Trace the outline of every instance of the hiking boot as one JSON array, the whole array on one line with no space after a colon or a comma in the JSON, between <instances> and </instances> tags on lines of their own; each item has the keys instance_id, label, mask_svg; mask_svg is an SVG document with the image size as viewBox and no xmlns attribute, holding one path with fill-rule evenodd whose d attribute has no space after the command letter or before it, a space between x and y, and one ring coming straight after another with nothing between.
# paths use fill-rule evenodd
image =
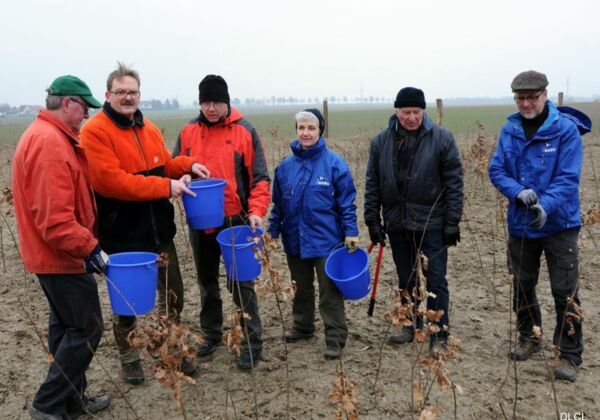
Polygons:
<instances>
[{"instance_id":1,"label":"hiking boot","mask_svg":"<svg viewBox=\"0 0 600 420\"><path fill-rule=\"evenodd\" d=\"M291 329L287 331L286 331L284 335L284 338L285 342L290 343L296 342L303 339L309 339L314 336L312 335L315 333L311 333L303 332L295 329Z\"/></svg>"},{"instance_id":2,"label":"hiking boot","mask_svg":"<svg viewBox=\"0 0 600 420\"><path fill-rule=\"evenodd\" d=\"M200 374L199 373L198 369L194 360L191 360L187 358L182 358L180 368L181 372L185 375L189 377L196 377Z\"/></svg>"},{"instance_id":3,"label":"hiking boot","mask_svg":"<svg viewBox=\"0 0 600 420\"><path fill-rule=\"evenodd\" d=\"M401 332L393 332L389 338L389 342L393 344L403 344L412 342L414 339L414 328L404 326Z\"/></svg>"},{"instance_id":4,"label":"hiking boot","mask_svg":"<svg viewBox=\"0 0 600 420\"><path fill-rule=\"evenodd\" d=\"M243 370L249 370L256 367L261 357L262 351L261 349L244 349L241 353L238 362L238 367Z\"/></svg>"},{"instance_id":5,"label":"hiking boot","mask_svg":"<svg viewBox=\"0 0 600 420\"><path fill-rule=\"evenodd\" d=\"M216 348L222 344L222 339L215 340L206 338L205 343L197 345L197 352L196 354L197 358L201 358L206 357L214 352Z\"/></svg>"},{"instance_id":6,"label":"hiking boot","mask_svg":"<svg viewBox=\"0 0 600 420\"><path fill-rule=\"evenodd\" d=\"M566 380L564 381L575 382L578 374L578 368L574 362L566 358L562 358L559 363L554 369L554 375L555 379Z\"/></svg>"},{"instance_id":7,"label":"hiking boot","mask_svg":"<svg viewBox=\"0 0 600 420\"><path fill-rule=\"evenodd\" d=\"M28 413L31 418L35 420L61 420L66 419L69 417L55 414L49 414L41 412L32 405L29 409Z\"/></svg>"},{"instance_id":8,"label":"hiking boot","mask_svg":"<svg viewBox=\"0 0 600 420\"><path fill-rule=\"evenodd\" d=\"M434 357L439 354L444 354L448 352L448 345L446 340L432 340L430 341L429 350L429 357Z\"/></svg>"},{"instance_id":9,"label":"hiking boot","mask_svg":"<svg viewBox=\"0 0 600 420\"><path fill-rule=\"evenodd\" d=\"M124 382L133 385L138 385L144 383L145 379L144 372L142 368L140 359L129 363L123 363L121 366L122 374Z\"/></svg>"},{"instance_id":10,"label":"hiking boot","mask_svg":"<svg viewBox=\"0 0 600 420\"><path fill-rule=\"evenodd\" d=\"M79 403L75 403L76 405L74 410L69 410L69 419L75 419L82 415L87 414L94 415L105 409L110 405L111 399L110 395L101 395L97 397L84 397L85 402L85 406L83 408ZM72 404L70 402L68 406L69 408Z\"/></svg>"},{"instance_id":11,"label":"hiking boot","mask_svg":"<svg viewBox=\"0 0 600 420\"><path fill-rule=\"evenodd\" d=\"M521 361L527 360L534 353L541 352L541 345L539 340L528 338L520 339L514 351L509 351L508 355L512 360Z\"/></svg>"},{"instance_id":12,"label":"hiking boot","mask_svg":"<svg viewBox=\"0 0 600 420\"><path fill-rule=\"evenodd\" d=\"M345 343L339 343L333 340L326 340L326 347L324 352L324 356L326 360L336 360L341 357L343 348L345 347Z\"/></svg>"}]
</instances>

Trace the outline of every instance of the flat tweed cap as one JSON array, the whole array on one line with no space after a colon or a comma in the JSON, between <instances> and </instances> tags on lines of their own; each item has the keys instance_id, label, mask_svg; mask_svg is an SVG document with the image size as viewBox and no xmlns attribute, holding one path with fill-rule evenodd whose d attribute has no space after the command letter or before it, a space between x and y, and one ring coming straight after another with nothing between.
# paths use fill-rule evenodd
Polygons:
<instances>
[{"instance_id":1,"label":"flat tweed cap","mask_svg":"<svg viewBox=\"0 0 600 420\"><path fill-rule=\"evenodd\" d=\"M548 81L546 75L542 73L532 70L519 73L513 80L511 84L511 88L513 92L518 91L541 91L545 89L548 85Z\"/></svg>"}]
</instances>

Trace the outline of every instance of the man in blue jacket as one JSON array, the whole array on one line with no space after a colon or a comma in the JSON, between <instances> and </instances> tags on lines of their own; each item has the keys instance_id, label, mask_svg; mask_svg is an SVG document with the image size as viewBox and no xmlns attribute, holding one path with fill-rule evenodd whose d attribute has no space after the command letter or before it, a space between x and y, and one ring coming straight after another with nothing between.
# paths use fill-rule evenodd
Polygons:
<instances>
[{"instance_id":1,"label":"man in blue jacket","mask_svg":"<svg viewBox=\"0 0 600 420\"><path fill-rule=\"evenodd\" d=\"M308 109L295 115L298 138L291 143L292 154L283 160L275 170L272 199L274 204L271 213L269 230L274 239L281 235L292 278L296 283L297 288L293 304L293 328L285 333L284 339L289 343L313 337L315 325L314 273L317 273L319 292L319 307L325 330L325 358L330 360L339 358L347 340L348 330L345 317L343 296L325 272L325 259L334 248L343 242L352 251L358 247L358 230L356 220L356 207L354 203L356 192L351 173L345 161L327 148L323 133L325 122L321 113L316 109Z\"/></svg>"},{"instance_id":2,"label":"man in blue jacket","mask_svg":"<svg viewBox=\"0 0 600 420\"><path fill-rule=\"evenodd\" d=\"M579 187L582 159L582 143L580 134L587 133L592 126L588 117L569 107L557 107L547 99L547 77L543 74L532 70L519 73L511 84L518 112L510 115L502 130L497 147L489 166L489 175L492 183L509 200L508 217L508 263L514 279L513 306L517 316L518 344L508 354L514 360L527 360L532 354L541 350L541 314L535 288L538 281L541 254L544 253L548 267L552 293L555 301L556 319L553 342L560 350L560 363L554 369L555 378L575 382L582 359L583 343L580 319L576 316L580 303L578 295L578 233L581 223L579 196Z\"/></svg>"},{"instance_id":3,"label":"man in blue jacket","mask_svg":"<svg viewBox=\"0 0 600 420\"><path fill-rule=\"evenodd\" d=\"M415 265L419 252L423 252L429 259L429 266L423 273L427 278L427 289L431 294L427 301L427 309L444 311L440 319L433 324L440 330L431 336L429 352L435 352L437 343L440 350L445 349L449 325L449 291L446 276L448 246L455 246L460 239L459 225L463 211L463 174L460 156L455 140L451 132L433 123L424 111L426 104L423 91L412 87L405 87L398 92L394 105L396 112L389 118L389 126L374 137L371 144L367 169L364 214L371 241L385 247L385 238L388 233L399 281L399 288L407 293L411 301L416 286ZM414 324L390 335L390 341L396 345L414 341L415 327L422 328L422 316L415 313Z\"/></svg>"}]
</instances>

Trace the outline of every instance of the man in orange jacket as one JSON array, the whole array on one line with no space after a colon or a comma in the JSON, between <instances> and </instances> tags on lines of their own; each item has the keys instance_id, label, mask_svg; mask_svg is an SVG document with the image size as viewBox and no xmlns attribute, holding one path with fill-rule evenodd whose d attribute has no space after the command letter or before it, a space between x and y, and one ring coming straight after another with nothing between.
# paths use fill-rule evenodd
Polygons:
<instances>
[{"instance_id":1,"label":"man in orange jacket","mask_svg":"<svg viewBox=\"0 0 600 420\"><path fill-rule=\"evenodd\" d=\"M258 133L236 108L231 107L227 84L221 76L207 75L199 85L200 115L181 130L173 154L195 157L210 169L212 176L226 180L224 203L225 219L223 225L217 230L190 230L190 239L193 250L201 296L200 325L207 343L198 347L198 357L209 356L221 343L223 316L218 279L219 274L220 249L216 239L217 232L230 226L246 223L253 229L261 226L270 201L270 180L267 169L265 155ZM251 282L233 282L229 278L226 285L233 294L234 303L249 315L249 319L241 319L243 333L248 332L238 364L241 369L249 369L260 360L262 348L262 328L256 296Z\"/></svg>"},{"instance_id":2,"label":"man in orange jacket","mask_svg":"<svg viewBox=\"0 0 600 420\"><path fill-rule=\"evenodd\" d=\"M169 199L185 194L195 194L185 186L191 179L189 172L203 178L210 176L208 170L191 157L172 158L165 146L161 132L153 123L143 116L138 107L140 100L140 80L138 72L120 63L118 68L108 75L106 99L101 111L89 120L82 129L82 144L89 159L91 182L95 190L99 216L99 238L103 248L110 254L131 251L142 251L168 254L168 266L159 268L159 309L164 312L168 302L169 316L178 323L184 300L182 279L173 239L175 235L174 209ZM141 384L145 380L138 351L130 346L128 336L135 326L136 317L113 314L113 329L119 353L124 381L131 384ZM194 376L197 372L195 365L185 359L180 369L187 375Z\"/></svg>"},{"instance_id":3,"label":"man in orange jacket","mask_svg":"<svg viewBox=\"0 0 600 420\"><path fill-rule=\"evenodd\" d=\"M103 333L103 323L97 285L92 273L104 272L108 261L95 236L96 211L92 189L89 184L87 161L78 139L79 128L83 119L88 117L88 109L101 107L100 103L93 97L88 86L77 77L69 75L56 78L47 91L46 106L23 134L17 145L12 166L12 184L21 256L26 269L37 276L48 301L50 310L48 334L48 350L52 358L46 379L37 392L29 411L33 419L52 419L73 418L86 412L94 414L106 408L111 401L108 395L93 398L85 396L87 382L85 373L90 364Z\"/></svg>"}]
</instances>

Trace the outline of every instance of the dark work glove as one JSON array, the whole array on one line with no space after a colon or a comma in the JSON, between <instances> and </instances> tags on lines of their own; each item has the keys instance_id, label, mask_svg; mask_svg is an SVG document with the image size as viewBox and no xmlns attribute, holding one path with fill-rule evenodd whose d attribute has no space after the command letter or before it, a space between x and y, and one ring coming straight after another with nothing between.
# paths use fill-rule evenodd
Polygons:
<instances>
[{"instance_id":1,"label":"dark work glove","mask_svg":"<svg viewBox=\"0 0 600 420\"><path fill-rule=\"evenodd\" d=\"M458 224L447 224L444 228L443 237L444 245L451 246L456 246L459 241L460 243L460 230Z\"/></svg>"},{"instance_id":2,"label":"dark work glove","mask_svg":"<svg viewBox=\"0 0 600 420\"><path fill-rule=\"evenodd\" d=\"M534 213L535 218L528 225L536 229L541 229L545 224L547 220L547 216L546 212L542 206L538 202L529 209Z\"/></svg>"},{"instance_id":3,"label":"dark work glove","mask_svg":"<svg viewBox=\"0 0 600 420\"><path fill-rule=\"evenodd\" d=\"M91 273L102 274L106 272L107 266L109 262L109 258L107 254L101 249L100 245L97 245L89 256L85 258L84 263L84 268L87 273Z\"/></svg>"},{"instance_id":4,"label":"dark work glove","mask_svg":"<svg viewBox=\"0 0 600 420\"><path fill-rule=\"evenodd\" d=\"M527 208L529 208L538 202L538 197L535 191L531 189L524 189L518 193L515 200L518 205Z\"/></svg>"},{"instance_id":5,"label":"dark work glove","mask_svg":"<svg viewBox=\"0 0 600 420\"><path fill-rule=\"evenodd\" d=\"M385 242L386 236L382 226L379 224L377 224L375 225L368 226L369 235L370 239L373 244L379 244L383 247L387 246Z\"/></svg>"}]
</instances>

